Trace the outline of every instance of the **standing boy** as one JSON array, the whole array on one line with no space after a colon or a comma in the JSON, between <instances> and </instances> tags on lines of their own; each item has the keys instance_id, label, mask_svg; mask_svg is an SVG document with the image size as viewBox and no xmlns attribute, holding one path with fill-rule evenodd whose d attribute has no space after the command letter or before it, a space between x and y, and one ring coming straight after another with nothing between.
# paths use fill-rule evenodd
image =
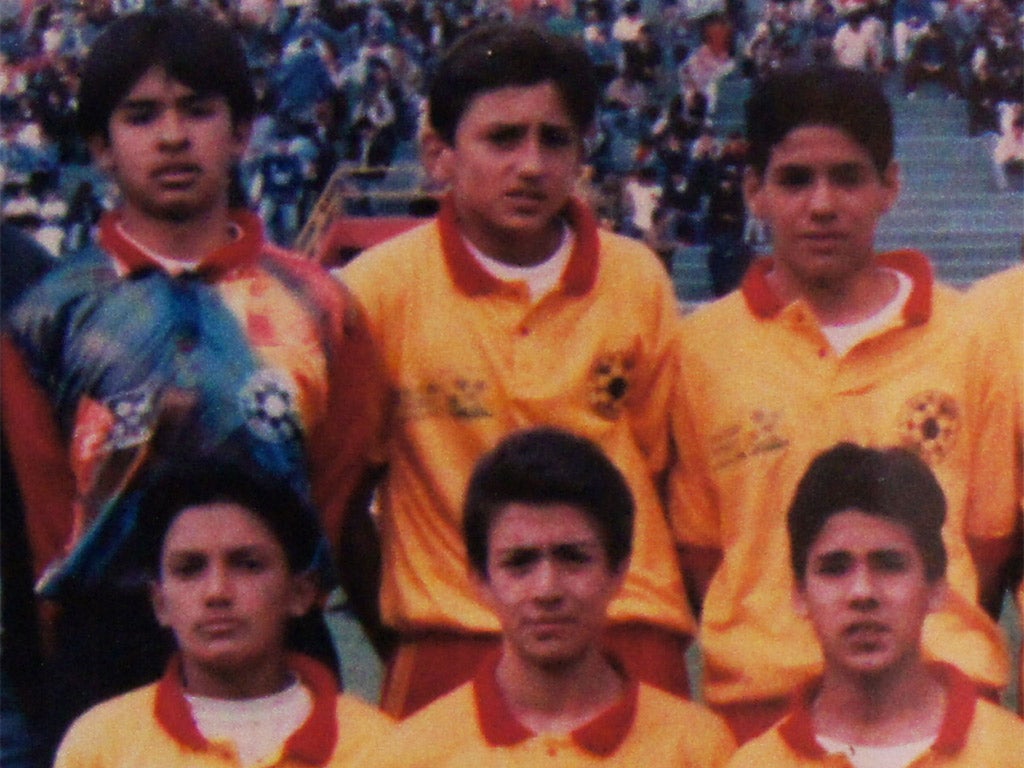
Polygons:
<instances>
[{"instance_id":1,"label":"standing boy","mask_svg":"<svg viewBox=\"0 0 1024 768\"><path fill-rule=\"evenodd\" d=\"M173 633L177 650L161 680L98 705L77 720L61 744L55 765L59 768L136 768L144 765L175 766L358 766L393 729L390 720L376 709L350 696L339 696L333 672L310 657L288 651L288 625L312 609L320 589L316 575L317 545L323 538L314 516L296 517L306 503L301 496L271 478L253 478L229 467L210 464L183 471L178 467L150 478L138 501L151 525L140 548L153 558L152 603L159 622Z\"/></svg>"},{"instance_id":2,"label":"standing boy","mask_svg":"<svg viewBox=\"0 0 1024 768\"><path fill-rule=\"evenodd\" d=\"M785 712L793 688L821 671L820 650L808 626L794 614L789 597L793 580L786 562L785 505L811 457L839 440L853 440L866 445L901 445L919 454L935 472L950 505L945 532L950 561L950 599L928 619L923 643L931 655L956 661L973 680L992 694L1007 682L1008 662L1000 630L977 603L981 586L973 559L1002 561L1014 541L1016 499L1003 486L990 488L977 485L979 457L1013 453L1009 425L989 411L987 371L971 370L960 295L935 281L927 257L910 249L876 254L873 241L879 220L895 203L899 189L891 110L875 77L858 71L817 67L779 72L757 86L746 108L750 165L744 182L748 209L772 230L773 255L752 265L739 290L683 320L673 426L680 457L670 480L671 513L688 582L702 607L701 628L706 699L729 720L741 742L767 728Z\"/></svg>"},{"instance_id":3,"label":"standing boy","mask_svg":"<svg viewBox=\"0 0 1024 768\"><path fill-rule=\"evenodd\" d=\"M246 144L256 104L244 53L229 29L199 13L170 6L117 19L95 42L84 65L78 100L79 124L97 164L116 182L122 203L100 223L99 243L66 259L13 309L3 338L3 420L22 494L41 594L56 601L60 614L52 632L56 679L50 709L57 730L89 704L152 679L164 665L144 590L137 582L114 583L109 568L140 521L120 504L124 488L158 459L171 455L214 457L245 466L313 497L332 536L337 536L345 506L361 474L363 438L376 431L372 347L339 286L316 267L268 244L259 219L247 211L229 209L229 182ZM325 658L334 654L323 626L318 641Z\"/></svg>"},{"instance_id":4,"label":"standing boy","mask_svg":"<svg viewBox=\"0 0 1024 768\"><path fill-rule=\"evenodd\" d=\"M381 755L380 765L406 768L552 766L714 767L723 765L735 748L727 726L703 707L668 694L631 677L614 655L605 653L603 637L607 608L625 580L632 543L633 499L623 476L593 442L557 429L537 428L512 434L481 459L470 480L462 521L473 585L498 617L503 632L500 644L476 671L472 680L405 720Z\"/></svg>"},{"instance_id":5,"label":"standing boy","mask_svg":"<svg viewBox=\"0 0 1024 768\"><path fill-rule=\"evenodd\" d=\"M946 555L942 534L946 500L933 474L920 458L903 449L870 449L847 443L835 446L815 458L799 484L787 517L797 610L812 626L825 658L823 675L795 697L792 712L768 733L745 745L729 764L735 768L761 766L925 768L984 766L991 768L1024 767L1024 722L980 696L972 682L953 665L926 660L920 647L925 618L946 600Z\"/></svg>"},{"instance_id":6,"label":"standing boy","mask_svg":"<svg viewBox=\"0 0 1024 768\"><path fill-rule=\"evenodd\" d=\"M382 704L390 714L405 715L466 680L478 658L499 644L499 622L471 586L460 535L463 492L475 461L510 431L538 424L557 425L595 440L627 478L637 503L636 548L622 589L610 608L610 637L622 650L623 662L641 678L686 694L685 648L693 630L657 486L668 459L667 418L677 306L672 287L656 256L639 243L598 230L593 213L573 195L598 94L589 60L576 42L527 25L485 24L464 35L445 56L431 87L424 150L430 172L450 187L437 219L362 254L341 273L367 312L396 405L386 427L388 472L379 493L383 564L381 606L384 621L398 632L398 648L389 665Z\"/></svg>"}]
</instances>

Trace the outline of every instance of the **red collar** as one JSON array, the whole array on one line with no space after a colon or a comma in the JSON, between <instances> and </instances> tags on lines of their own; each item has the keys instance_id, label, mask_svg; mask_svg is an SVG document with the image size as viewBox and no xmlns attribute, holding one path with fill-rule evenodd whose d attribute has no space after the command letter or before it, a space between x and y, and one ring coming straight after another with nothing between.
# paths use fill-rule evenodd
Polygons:
<instances>
[{"instance_id":1,"label":"red collar","mask_svg":"<svg viewBox=\"0 0 1024 768\"><path fill-rule=\"evenodd\" d=\"M494 293L502 287L502 282L484 269L466 246L459 229L453 197L450 193L444 199L437 219L440 232L443 253L450 273L457 287L466 294L472 296ZM576 238L573 250L561 280L562 289L569 295L578 296L586 294L593 286L597 276L599 247L597 221L590 209L578 199L570 199L565 212L574 231Z\"/></svg>"},{"instance_id":2,"label":"red collar","mask_svg":"<svg viewBox=\"0 0 1024 768\"><path fill-rule=\"evenodd\" d=\"M484 737L491 746L514 746L537 735L518 721L511 712L499 688L496 676L497 667L500 660L500 652L496 652L482 664L473 681L473 693ZM639 687L635 679L627 678L626 689L621 699L595 719L572 732L572 739L579 747L597 756L606 757L614 753L622 744L632 728L637 712ZM622 670L616 661L616 669Z\"/></svg>"},{"instance_id":3,"label":"red collar","mask_svg":"<svg viewBox=\"0 0 1024 768\"><path fill-rule=\"evenodd\" d=\"M912 281L913 287L903 312L904 318L908 325L919 325L927 322L931 315L934 278L930 262L921 252L907 249L877 255L878 264L908 275ZM758 260L750 267L742 283L741 290L749 308L754 315L763 319L775 317L784 309L785 303L772 289L766 277L773 267L774 259L767 257Z\"/></svg>"},{"instance_id":4,"label":"red collar","mask_svg":"<svg viewBox=\"0 0 1024 768\"><path fill-rule=\"evenodd\" d=\"M286 754L314 766L325 765L333 753L338 738L337 705L338 689L334 677L326 667L309 657L298 654L288 654L288 665L312 695L313 705L309 716L285 743L284 750ZM177 742L196 751L207 750L210 745L196 725L182 685L181 659L177 654L170 662L157 686L154 709L156 718L165 731Z\"/></svg>"},{"instance_id":5,"label":"red collar","mask_svg":"<svg viewBox=\"0 0 1024 768\"><path fill-rule=\"evenodd\" d=\"M262 222L256 214L243 209L236 209L231 212L231 220L240 228L241 238L211 252L201 259L199 271L208 274L218 274L241 265L251 263L265 247ZM101 219L99 231L99 244L110 253L124 270L129 274L145 269L162 268L148 254L125 236L117 225L121 222L120 212L107 212Z\"/></svg>"},{"instance_id":6,"label":"red collar","mask_svg":"<svg viewBox=\"0 0 1024 768\"><path fill-rule=\"evenodd\" d=\"M956 754L964 747L975 710L978 695L976 686L961 672L951 665L939 662L930 664L931 671L939 678L946 689L946 709L937 738L931 750L946 754ZM790 713L779 726L780 735L793 750L809 758L819 759L828 754L817 741L812 721L811 704L820 684L818 680L803 688L796 696Z\"/></svg>"}]
</instances>

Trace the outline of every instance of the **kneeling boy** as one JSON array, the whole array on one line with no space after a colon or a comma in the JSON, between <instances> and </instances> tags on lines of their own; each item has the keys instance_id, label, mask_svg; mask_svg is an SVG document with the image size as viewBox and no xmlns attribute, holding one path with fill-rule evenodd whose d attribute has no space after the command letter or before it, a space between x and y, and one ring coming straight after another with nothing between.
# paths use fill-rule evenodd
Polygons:
<instances>
[{"instance_id":1,"label":"kneeling boy","mask_svg":"<svg viewBox=\"0 0 1024 768\"><path fill-rule=\"evenodd\" d=\"M1024 724L1011 713L979 697L975 685L951 664L926 661L920 649L925 618L948 596L945 584L946 554L941 535L946 505L943 491L925 462L904 449L876 450L844 442L817 456L800 481L787 517L797 610L811 621L824 655L824 675L796 698L792 712L770 731L743 746L729 764L730 768L805 766L896 768L952 766L1024 767Z\"/></svg>"},{"instance_id":2,"label":"kneeling boy","mask_svg":"<svg viewBox=\"0 0 1024 768\"><path fill-rule=\"evenodd\" d=\"M471 477L465 502L463 530L473 582L503 628L501 646L469 681L401 723L380 764L410 767L573 765L684 766L721 766L734 750L734 740L722 721L705 709L630 678L618 660L603 649L607 607L624 580L632 545L633 499L624 477L594 443L551 427L513 433L479 461Z\"/></svg>"},{"instance_id":3,"label":"kneeling boy","mask_svg":"<svg viewBox=\"0 0 1024 768\"><path fill-rule=\"evenodd\" d=\"M143 547L156 562L151 599L160 624L172 630L178 650L160 681L99 704L77 720L63 740L56 762L57 768L136 768L140 766L243 766L350 765L392 731L391 720L372 707L348 696L339 696L333 672L312 658L287 651L289 627L311 610L320 592L313 565L317 548L323 540L311 519L295 514L302 501L281 483L268 484L222 467L208 467L194 472L168 473L141 493L152 543Z\"/></svg>"}]
</instances>

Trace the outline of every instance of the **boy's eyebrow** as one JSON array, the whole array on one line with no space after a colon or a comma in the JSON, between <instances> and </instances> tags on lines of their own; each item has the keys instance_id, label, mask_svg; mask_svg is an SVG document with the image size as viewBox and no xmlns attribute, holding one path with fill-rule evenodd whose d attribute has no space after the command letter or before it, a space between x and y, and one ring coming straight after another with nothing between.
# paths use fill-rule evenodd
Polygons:
<instances>
[{"instance_id":1,"label":"boy's eyebrow","mask_svg":"<svg viewBox=\"0 0 1024 768\"><path fill-rule=\"evenodd\" d=\"M908 547L894 546L885 546L869 549L863 554L868 558L880 556L899 555L905 554L911 550ZM853 550L845 548L839 548L817 553L814 557L814 560L823 560L832 558L847 557L851 557L855 554Z\"/></svg>"},{"instance_id":2,"label":"boy's eyebrow","mask_svg":"<svg viewBox=\"0 0 1024 768\"><path fill-rule=\"evenodd\" d=\"M144 107L150 107L162 103L163 99L155 97L134 97L126 96L114 109L128 109ZM191 104L204 101L216 99L221 95L213 92L202 93L191 91L175 98L173 103L180 104Z\"/></svg>"}]
</instances>

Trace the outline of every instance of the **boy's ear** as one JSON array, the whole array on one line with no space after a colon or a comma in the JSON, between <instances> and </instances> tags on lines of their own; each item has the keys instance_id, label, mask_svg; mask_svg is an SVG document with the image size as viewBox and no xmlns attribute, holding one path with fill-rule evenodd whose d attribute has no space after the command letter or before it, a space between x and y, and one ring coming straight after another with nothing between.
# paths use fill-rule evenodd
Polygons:
<instances>
[{"instance_id":1,"label":"boy's ear","mask_svg":"<svg viewBox=\"0 0 1024 768\"><path fill-rule=\"evenodd\" d=\"M809 612L803 589L799 583L794 583L792 590L792 603L796 614L802 618L809 619Z\"/></svg>"},{"instance_id":2,"label":"boy's ear","mask_svg":"<svg viewBox=\"0 0 1024 768\"><path fill-rule=\"evenodd\" d=\"M474 568L470 567L469 572L469 577L470 583L474 591L477 595L488 607L493 608L493 598L489 579Z\"/></svg>"},{"instance_id":3,"label":"boy's ear","mask_svg":"<svg viewBox=\"0 0 1024 768\"><path fill-rule=\"evenodd\" d=\"M109 175L113 173L116 169L111 150L109 139L104 134L96 134L86 138L86 144L93 162L103 173Z\"/></svg>"},{"instance_id":4,"label":"boy's ear","mask_svg":"<svg viewBox=\"0 0 1024 768\"><path fill-rule=\"evenodd\" d=\"M288 597L288 611L290 615L296 618L303 616L311 610L320 596L320 592L316 579L313 574L308 572L293 575L290 593Z\"/></svg>"},{"instance_id":5,"label":"boy's ear","mask_svg":"<svg viewBox=\"0 0 1024 768\"><path fill-rule=\"evenodd\" d=\"M436 183L447 185L451 180L454 159L452 147L434 130L428 127L423 132L420 138L420 152L422 164L430 179Z\"/></svg>"},{"instance_id":6,"label":"boy's ear","mask_svg":"<svg viewBox=\"0 0 1024 768\"><path fill-rule=\"evenodd\" d=\"M950 593L947 580L944 578L940 578L932 584L928 607L930 612L938 612L943 608Z\"/></svg>"},{"instance_id":7,"label":"boy's ear","mask_svg":"<svg viewBox=\"0 0 1024 768\"><path fill-rule=\"evenodd\" d=\"M761 206L760 199L760 193L763 186L763 181L762 176L755 170L749 167L744 171L743 184L743 194L747 207L752 215L756 218L763 218L760 211Z\"/></svg>"},{"instance_id":8,"label":"boy's ear","mask_svg":"<svg viewBox=\"0 0 1024 768\"><path fill-rule=\"evenodd\" d=\"M235 160L240 162L248 146L252 132L252 121L248 120L234 122L232 127L236 156Z\"/></svg>"},{"instance_id":9,"label":"boy's ear","mask_svg":"<svg viewBox=\"0 0 1024 768\"><path fill-rule=\"evenodd\" d=\"M169 627L169 621L166 615L166 602L161 583L156 577L150 581L149 586L150 599L156 619L160 626L165 628Z\"/></svg>"},{"instance_id":10,"label":"boy's ear","mask_svg":"<svg viewBox=\"0 0 1024 768\"><path fill-rule=\"evenodd\" d=\"M895 204L899 196L901 189L901 170L897 161L893 160L889 164L881 174L881 179L883 186L886 190L886 197L883 208L883 213L888 213Z\"/></svg>"}]
</instances>

